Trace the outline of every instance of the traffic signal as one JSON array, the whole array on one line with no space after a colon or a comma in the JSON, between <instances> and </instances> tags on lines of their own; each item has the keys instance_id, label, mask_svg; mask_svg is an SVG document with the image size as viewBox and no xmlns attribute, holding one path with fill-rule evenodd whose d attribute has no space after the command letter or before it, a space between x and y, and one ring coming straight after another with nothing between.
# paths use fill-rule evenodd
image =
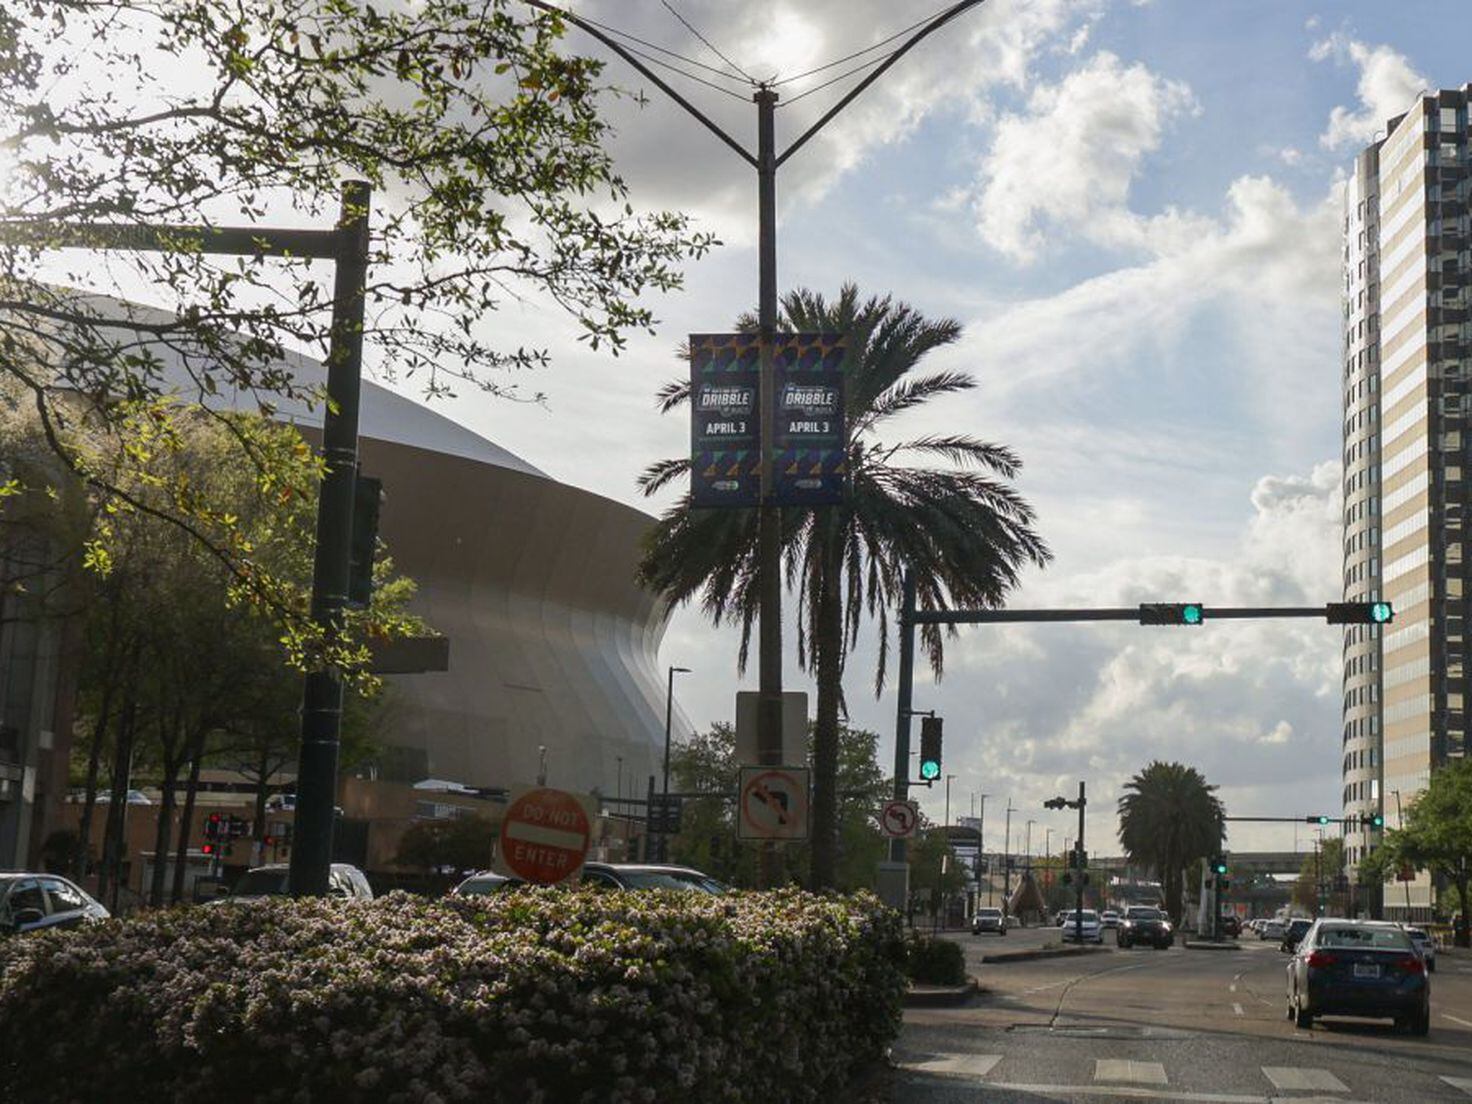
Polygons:
<instances>
[{"instance_id":1,"label":"traffic signal","mask_svg":"<svg viewBox=\"0 0 1472 1104\"><path fill-rule=\"evenodd\" d=\"M348 605L362 608L370 605L372 593L372 575L376 550L382 494L382 483L380 479L358 475L356 479L350 546L350 570L348 592Z\"/></svg>"},{"instance_id":2,"label":"traffic signal","mask_svg":"<svg viewBox=\"0 0 1472 1104\"><path fill-rule=\"evenodd\" d=\"M1370 826L1375 829L1382 829L1385 823L1385 819L1383 815L1377 813L1370 817Z\"/></svg>"},{"instance_id":3,"label":"traffic signal","mask_svg":"<svg viewBox=\"0 0 1472 1104\"><path fill-rule=\"evenodd\" d=\"M942 727L942 719L937 717L923 717L921 725L920 758L919 771L922 780L933 781L941 777Z\"/></svg>"},{"instance_id":4,"label":"traffic signal","mask_svg":"<svg viewBox=\"0 0 1472 1104\"><path fill-rule=\"evenodd\" d=\"M1344 602L1327 604L1325 610L1326 619L1329 624L1386 624L1393 621L1394 613L1392 604L1383 600L1373 602Z\"/></svg>"},{"instance_id":5,"label":"traffic signal","mask_svg":"<svg viewBox=\"0 0 1472 1104\"><path fill-rule=\"evenodd\" d=\"M1144 625L1201 625L1204 620L1204 606L1200 603L1141 603L1139 607L1139 624Z\"/></svg>"},{"instance_id":6,"label":"traffic signal","mask_svg":"<svg viewBox=\"0 0 1472 1104\"><path fill-rule=\"evenodd\" d=\"M1229 889L1231 884L1229 879L1223 876L1219 876L1217 879L1217 888L1220 893L1226 893Z\"/></svg>"},{"instance_id":7,"label":"traffic signal","mask_svg":"<svg viewBox=\"0 0 1472 1104\"><path fill-rule=\"evenodd\" d=\"M223 820L220 813L210 813L206 818L204 828L204 835L206 840L216 841L223 838ZM205 853L212 853L207 849Z\"/></svg>"},{"instance_id":8,"label":"traffic signal","mask_svg":"<svg viewBox=\"0 0 1472 1104\"><path fill-rule=\"evenodd\" d=\"M202 845L201 850L202 854L209 856L216 854L216 844L209 842L207 842Z\"/></svg>"},{"instance_id":9,"label":"traffic signal","mask_svg":"<svg viewBox=\"0 0 1472 1104\"><path fill-rule=\"evenodd\" d=\"M1051 799L1045 800L1043 804L1045 808L1052 809L1061 809L1067 806L1067 799L1060 797L1056 797Z\"/></svg>"},{"instance_id":10,"label":"traffic signal","mask_svg":"<svg viewBox=\"0 0 1472 1104\"><path fill-rule=\"evenodd\" d=\"M1219 876L1224 875L1228 872L1228 865L1223 857L1218 856L1212 859L1211 864L1212 873Z\"/></svg>"},{"instance_id":11,"label":"traffic signal","mask_svg":"<svg viewBox=\"0 0 1472 1104\"><path fill-rule=\"evenodd\" d=\"M1330 824L1333 819L1329 815L1310 815L1305 817L1305 823L1326 826Z\"/></svg>"},{"instance_id":12,"label":"traffic signal","mask_svg":"<svg viewBox=\"0 0 1472 1104\"><path fill-rule=\"evenodd\" d=\"M1071 886L1072 884L1073 875L1069 872L1065 871L1062 875L1060 881L1062 885Z\"/></svg>"}]
</instances>

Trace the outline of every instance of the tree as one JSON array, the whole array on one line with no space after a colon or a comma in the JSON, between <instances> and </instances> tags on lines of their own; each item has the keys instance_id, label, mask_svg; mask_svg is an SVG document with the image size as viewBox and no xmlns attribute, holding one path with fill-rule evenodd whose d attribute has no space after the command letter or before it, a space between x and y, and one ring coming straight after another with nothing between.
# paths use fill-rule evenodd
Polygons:
<instances>
[{"instance_id":1,"label":"tree","mask_svg":"<svg viewBox=\"0 0 1472 1104\"><path fill-rule=\"evenodd\" d=\"M653 322L641 294L678 287L681 263L714 244L678 214L637 215L606 151L599 61L561 52L562 20L503 0L428 0L392 6L330 0L99 0L83 4L5 5L0 14L0 311L0 381L20 389L54 452L89 488L131 501L127 478L74 445L79 426L108 439L123 475L146 462L137 449L175 412L157 401L183 378L194 398L240 392L269 414L286 398L323 402L320 386L292 374L288 350L328 353L333 297L331 275L311 259L277 255L214 256L198 250L186 234L172 252L122 251L69 263L56 251L63 225L327 227L336 219L341 181L361 178L375 188L364 335L367 364L383 373L418 377L429 395L463 384L510 394L503 370L543 365L547 355L535 347L497 348L487 316L506 299L538 294L566 309L590 345L619 350L627 331ZM229 565L241 590L327 661L349 669L356 661L310 631L310 620L274 592L274 574L241 536L232 510L166 485L144 508L185 527ZM232 462L276 479L276 456L240 439ZM106 296L136 296L139 287L161 311L134 309Z\"/></svg>"},{"instance_id":2,"label":"tree","mask_svg":"<svg viewBox=\"0 0 1472 1104\"><path fill-rule=\"evenodd\" d=\"M1431 774L1427 788L1418 795L1406 809L1404 828L1386 830L1384 843L1366 859L1368 867L1382 878L1401 866L1430 871L1435 876L1451 883L1462 911L1462 923L1458 926L1455 937L1458 947L1470 946L1466 904L1472 876L1472 762L1452 759Z\"/></svg>"},{"instance_id":3,"label":"tree","mask_svg":"<svg viewBox=\"0 0 1472 1104\"><path fill-rule=\"evenodd\" d=\"M1126 794L1119 799L1119 838L1131 862L1154 870L1161 883L1167 909L1178 926L1183 916L1183 872L1189 864L1218 852L1224 838L1224 809L1214 790L1197 770L1177 762L1154 761L1125 784Z\"/></svg>"},{"instance_id":4,"label":"tree","mask_svg":"<svg viewBox=\"0 0 1472 1104\"><path fill-rule=\"evenodd\" d=\"M1343 841L1337 837L1326 837L1316 848L1315 852L1305 856L1291 894L1291 899L1293 903L1317 916L1323 912L1325 906L1338 892L1336 888L1337 879L1344 869L1344 854ZM1343 911L1341 903L1337 910Z\"/></svg>"},{"instance_id":5,"label":"tree","mask_svg":"<svg viewBox=\"0 0 1472 1104\"><path fill-rule=\"evenodd\" d=\"M912 915L917 910L938 916L945 899L964 889L966 878L963 863L950 844L945 827L935 825L922 815L916 837L910 851L910 890Z\"/></svg>"},{"instance_id":6,"label":"tree","mask_svg":"<svg viewBox=\"0 0 1472 1104\"><path fill-rule=\"evenodd\" d=\"M736 760L734 726L717 722L709 731L673 745L671 756L672 783L681 791L720 795L686 800L682 810L682 830L671 842L671 857L676 862L692 866L733 885L755 886L760 845L737 839L734 800L739 782L740 767ZM847 890L873 887L875 869L886 845L875 820L887 792L886 778L877 762L878 734L845 726L840 726L838 783L841 794L838 830L841 843L836 888ZM811 844L789 843L781 848L783 869L793 873L808 865Z\"/></svg>"},{"instance_id":7,"label":"tree","mask_svg":"<svg viewBox=\"0 0 1472 1104\"><path fill-rule=\"evenodd\" d=\"M493 843L497 835L497 826L483 816L467 815L448 818L417 821L406 830L400 842L395 860L397 864L435 872L448 872L458 880L470 873L487 868L490 863Z\"/></svg>"},{"instance_id":8,"label":"tree","mask_svg":"<svg viewBox=\"0 0 1472 1104\"><path fill-rule=\"evenodd\" d=\"M951 319L932 321L910 306L887 297L862 300L856 285L845 284L835 302L802 288L781 302L779 328L792 332L841 332L849 338L844 370L850 492L841 506L782 511L785 576L796 591L799 661L816 676L813 799L813 887L822 888L835 883L838 735L845 710L842 685L846 661L866 615L876 619L880 646L875 692L885 683L890 608L898 606L904 572L913 571L919 603L923 608L1000 605L1025 565L1046 563L1051 553L1032 527L1033 511L1008 483L1021 468L1012 450L962 434L932 434L896 441L880 437L891 418L936 398L973 388L973 377L953 370L921 375L917 368L927 353L958 340L962 327ZM713 623L734 619L742 629L740 661L744 666L758 602L757 510L695 510L687 493L659 519L640 567L643 580L675 603L698 596ZM639 480L644 493L652 495L689 473L689 459L672 459L649 466ZM943 672L943 632L935 625L921 628L921 640L936 676ZM671 411L689 400L689 382L672 381L660 393L662 410ZM738 329L755 333L757 321L750 314L737 321Z\"/></svg>"}]
</instances>

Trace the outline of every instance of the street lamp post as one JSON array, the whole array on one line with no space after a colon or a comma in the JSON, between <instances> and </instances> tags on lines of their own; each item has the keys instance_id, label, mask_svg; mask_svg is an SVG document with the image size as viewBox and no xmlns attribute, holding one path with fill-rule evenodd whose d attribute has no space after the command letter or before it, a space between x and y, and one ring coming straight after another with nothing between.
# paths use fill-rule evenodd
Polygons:
<instances>
[{"instance_id":1,"label":"street lamp post","mask_svg":"<svg viewBox=\"0 0 1472 1104\"><path fill-rule=\"evenodd\" d=\"M662 794L668 796L669 790L673 688L673 681L676 673L690 673L690 669L671 665L668 669L667 686L667 702L664 739L663 774Z\"/></svg>"},{"instance_id":2,"label":"street lamp post","mask_svg":"<svg viewBox=\"0 0 1472 1104\"><path fill-rule=\"evenodd\" d=\"M1032 827L1035 822L1033 819L1027 819L1025 827L1025 868L1031 873L1031 860L1032 856L1030 840Z\"/></svg>"},{"instance_id":3,"label":"street lamp post","mask_svg":"<svg viewBox=\"0 0 1472 1104\"><path fill-rule=\"evenodd\" d=\"M1010 850L1010 820L1014 807L1009 796L1006 811L1006 824L1004 840L1004 853L1003 857L1004 875L1003 911L1004 915L1009 914L1010 884L1011 861Z\"/></svg>"}]
</instances>

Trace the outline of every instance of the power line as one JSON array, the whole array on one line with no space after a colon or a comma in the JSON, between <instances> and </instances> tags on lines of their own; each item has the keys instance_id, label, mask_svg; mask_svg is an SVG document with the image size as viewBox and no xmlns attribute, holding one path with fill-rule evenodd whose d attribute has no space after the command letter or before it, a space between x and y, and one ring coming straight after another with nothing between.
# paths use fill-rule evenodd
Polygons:
<instances>
[{"instance_id":1,"label":"power line","mask_svg":"<svg viewBox=\"0 0 1472 1104\"><path fill-rule=\"evenodd\" d=\"M899 51L892 51L891 53L878 56L860 64L838 75L779 104L778 107L789 107L806 97L825 89L856 74L888 60Z\"/></svg>"},{"instance_id":2,"label":"power line","mask_svg":"<svg viewBox=\"0 0 1472 1104\"><path fill-rule=\"evenodd\" d=\"M643 39L630 33L584 16L582 21L609 33L690 65L694 66L727 80L737 79L726 71Z\"/></svg>"},{"instance_id":3,"label":"power line","mask_svg":"<svg viewBox=\"0 0 1472 1104\"><path fill-rule=\"evenodd\" d=\"M678 12L668 0L660 0L663 5L678 21L719 58L751 84L755 86L759 83L748 73L719 50L686 19Z\"/></svg>"},{"instance_id":4,"label":"power line","mask_svg":"<svg viewBox=\"0 0 1472 1104\"><path fill-rule=\"evenodd\" d=\"M920 20L865 48L801 73L772 82L772 87L790 83L827 70L879 49L932 20L946 9L940 9L930 16Z\"/></svg>"},{"instance_id":5,"label":"power line","mask_svg":"<svg viewBox=\"0 0 1472 1104\"><path fill-rule=\"evenodd\" d=\"M726 87L689 72L675 65L649 54L644 53L629 46L628 52L649 62L679 74L689 79L730 96L744 103L749 102L747 97Z\"/></svg>"}]
</instances>

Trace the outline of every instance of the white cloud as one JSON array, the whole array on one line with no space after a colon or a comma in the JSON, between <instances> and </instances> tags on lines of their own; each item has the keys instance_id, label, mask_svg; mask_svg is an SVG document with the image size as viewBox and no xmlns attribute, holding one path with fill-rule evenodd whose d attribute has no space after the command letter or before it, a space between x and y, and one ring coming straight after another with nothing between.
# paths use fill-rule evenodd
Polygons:
<instances>
[{"instance_id":1,"label":"white cloud","mask_svg":"<svg viewBox=\"0 0 1472 1104\"><path fill-rule=\"evenodd\" d=\"M1336 33L1315 43L1308 54L1315 61L1332 58L1342 64L1348 62L1359 69L1357 91L1359 106L1357 110L1341 105L1333 108L1327 128L1320 138L1321 145L1329 149L1366 144L1384 129L1389 119L1405 112L1418 94L1429 87L1427 79L1415 71L1407 57L1387 45L1370 45L1341 33Z\"/></svg>"},{"instance_id":2,"label":"white cloud","mask_svg":"<svg viewBox=\"0 0 1472 1104\"><path fill-rule=\"evenodd\" d=\"M1293 727L1289 722L1280 720L1271 730L1258 738L1257 743L1268 745L1281 745L1289 743L1295 733Z\"/></svg>"},{"instance_id":3,"label":"white cloud","mask_svg":"<svg viewBox=\"0 0 1472 1104\"><path fill-rule=\"evenodd\" d=\"M1109 244L1137 243L1141 233L1140 221L1126 209L1130 189L1146 155L1158 149L1169 122L1200 110L1187 84L1158 76L1141 64L1125 65L1116 55L1102 51L1055 85L1040 86L1031 93L1025 113L1003 116L983 169L977 212L982 236L992 245L1020 262L1033 259L1044 241L1039 224L1045 222L1081 233L1084 237Z\"/></svg>"}]
</instances>

